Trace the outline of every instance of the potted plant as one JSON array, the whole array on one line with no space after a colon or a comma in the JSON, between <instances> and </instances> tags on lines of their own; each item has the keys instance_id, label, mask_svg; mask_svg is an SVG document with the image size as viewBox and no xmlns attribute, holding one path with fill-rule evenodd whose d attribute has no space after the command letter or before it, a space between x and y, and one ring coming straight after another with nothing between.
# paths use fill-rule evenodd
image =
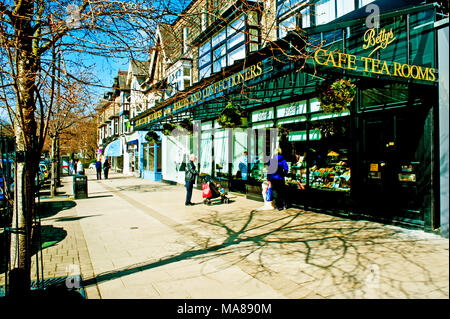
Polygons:
<instances>
[{"instance_id":1,"label":"potted plant","mask_svg":"<svg viewBox=\"0 0 450 319\"><path fill-rule=\"evenodd\" d=\"M150 143L156 143L160 141L159 135L154 131L152 130L145 135L145 140Z\"/></svg>"},{"instance_id":2,"label":"potted plant","mask_svg":"<svg viewBox=\"0 0 450 319\"><path fill-rule=\"evenodd\" d=\"M324 112L329 113L340 113L348 110L348 104L354 100L356 93L356 86L348 80L344 79L339 79L331 83L331 85L329 81L325 81L320 90L319 99L321 104L321 108Z\"/></svg>"},{"instance_id":3,"label":"potted plant","mask_svg":"<svg viewBox=\"0 0 450 319\"><path fill-rule=\"evenodd\" d=\"M243 110L239 107L229 102L224 109L220 112L217 120L220 126L224 128L230 128L243 127L247 125L247 119Z\"/></svg>"}]
</instances>

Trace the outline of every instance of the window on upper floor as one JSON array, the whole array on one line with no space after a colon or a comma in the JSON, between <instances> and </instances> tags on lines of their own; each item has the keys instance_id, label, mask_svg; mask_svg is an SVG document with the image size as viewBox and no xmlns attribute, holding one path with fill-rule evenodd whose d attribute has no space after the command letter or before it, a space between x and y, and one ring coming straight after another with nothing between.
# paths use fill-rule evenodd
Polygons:
<instances>
[{"instance_id":1,"label":"window on upper floor","mask_svg":"<svg viewBox=\"0 0 450 319\"><path fill-rule=\"evenodd\" d=\"M359 7L363 6L374 1L375 0L360 0L356 1L352 0L318 0L314 1L300 0L277 0L278 37L283 38L290 31L299 28L307 28L316 25L320 25L328 23L356 9L355 4Z\"/></svg>"},{"instance_id":2,"label":"window on upper floor","mask_svg":"<svg viewBox=\"0 0 450 319\"><path fill-rule=\"evenodd\" d=\"M307 28L311 26L311 11L310 7L304 5L307 5L307 1L291 0L279 0L278 4L277 18L278 16L278 38L284 38L288 32L295 30L299 28Z\"/></svg>"},{"instance_id":3,"label":"window on upper floor","mask_svg":"<svg viewBox=\"0 0 450 319\"><path fill-rule=\"evenodd\" d=\"M245 58L248 53L259 49L260 41L259 18L257 13L252 11L238 17L217 33L209 40L204 43L199 47L198 56L199 80L207 77L214 73L220 72L222 68L232 65L237 60Z\"/></svg>"},{"instance_id":4,"label":"window on upper floor","mask_svg":"<svg viewBox=\"0 0 450 319\"><path fill-rule=\"evenodd\" d=\"M359 0L359 8L360 8L370 3L376 1L374 0Z\"/></svg>"},{"instance_id":5,"label":"window on upper floor","mask_svg":"<svg viewBox=\"0 0 450 319\"><path fill-rule=\"evenodd\" d=\"M316 4L316 15L315 13L316 21L316 25L326 24L354 10L355 10L355 2L347 0L319 0Z\"/></svg>"},{"instance_id":6,"label":"window on upper floor","mask_svg":"<svg viewBox=\"0 0 450 319\"><path fill-rule=\"evenodd\" d=\"M191 73L192 66L187 64L182 64L175 70L169 74L168 81L168 88L166 91L166 98L170 97L180 91L183 91L192 85L192 78Z\"/></svg>"}]
</instances>

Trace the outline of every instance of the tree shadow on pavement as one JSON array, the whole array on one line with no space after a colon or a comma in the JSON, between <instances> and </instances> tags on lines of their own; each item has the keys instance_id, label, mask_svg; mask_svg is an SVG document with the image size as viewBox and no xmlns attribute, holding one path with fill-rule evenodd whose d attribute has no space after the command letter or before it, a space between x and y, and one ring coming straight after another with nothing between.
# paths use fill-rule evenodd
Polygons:
<instances>
[{"instance_id":1,"label":"tree shadow on pavement","mask_svg":"<svg viewBox=\"0 0 450 319\"><path fill-rule=\"evenodd\" d=\"M55 245L64 240L67 236L67 231L62 227L55 227L51 225L42 225L41 228L41 232L40 234L41 238L39 238L39 232L35 232L32 241L33 243L32 248L32 256L41 250L48 248Z\"/></svg>"},{"instance_id":2,"label":"tree shadow on pavement","mask_svg":"<svg viewBox=\"0 0 450 319\"><path fill-rule=\"evenodd\" d=\"M176 230L187 237L196 244L193 248L158 260L135 264L100 274L84 282L85 287L94 284L184 260L196 260L202 263L219 258L223 268L211 272L216 272L237 265L250 275L268 284L283 282L289 283L296 287L295 298L380 298L423 298L423 292L401 286L406 282L417 280L427 282L431 289L440 290L445 295L445 289L434 283L437 275L432 273L424 265L411 256L411 252L426 254L430 247L419 240L405 235L404 230L366 221L354 221L332 216L305 211L287 210L277 213L265 211L233 211L228 213L214 212L188 225L178 225ZM422 278L415 278L415 273L420 273Z\"/></svg>"},{"instance_id":3,"label":"tree shadow on pavement","mask_svg":"<svg viewBox=\"0 0 450 319\"><path fill-rule=\"evenodd\" d=\"M71 200L64 200L60 201L52 201L40 202L37 206L37 212L41 219L42 218L47 218L58 214L59 212L70 209L76 206L76 202Z\"/></svg>"}]
</instances>

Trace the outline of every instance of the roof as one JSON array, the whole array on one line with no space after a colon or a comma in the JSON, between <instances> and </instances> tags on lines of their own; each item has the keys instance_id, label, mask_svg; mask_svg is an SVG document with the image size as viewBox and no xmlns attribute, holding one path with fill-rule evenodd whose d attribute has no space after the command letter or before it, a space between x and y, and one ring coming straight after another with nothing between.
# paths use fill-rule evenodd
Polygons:
<instances>
[{"instance_id":1,"label":"roof","mask_svg":"<svg viewBox=\"0 0 450 319\"><path fill-rule=\"evenodd\" d=\"M143 61L135 60L131 60L130 63L130 71L136 76L145 76L148 74L149 62L150 61Z\"/></svg>"},{"instance_id":2,"label":"roof","mask_svg":"<svg viewBox=\"0 0 450 319\"><path fill-rule=\"evenodd\" d=\"M128 90L130 89L129 85L128 85L126 80L127 78L127 74L128 72L123 70L119 70L117 78L118 80L118 87L121 91Z\"/></svg>"},{"instance_id":3,"label":"roof","mask_svg":"<svg viewBox=\"0 0 450 319\"><path fill-rule=\"evenodd\" d=\"M161 48L164 52L164 55L167 59L172 60L174 59L176 54L177 54L177 44L176 46L177 41L173 28L171 25L164 23L160 23L158 26L161 44Z\"/></svg>"}]
</instances>

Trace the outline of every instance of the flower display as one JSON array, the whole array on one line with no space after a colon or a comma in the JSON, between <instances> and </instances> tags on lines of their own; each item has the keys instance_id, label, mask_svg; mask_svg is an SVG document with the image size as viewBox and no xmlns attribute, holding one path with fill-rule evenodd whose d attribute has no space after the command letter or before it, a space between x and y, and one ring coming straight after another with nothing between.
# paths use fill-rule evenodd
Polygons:
<instances>
[{"instance_id":1,"label":"flower display","mask_svg":"<svg viewBox=\"0 0 450 319\"><path fill-rule=\"evenodd\" d=\"M145 140L150 143L156 143L160 141L160 139L158 135L155 131L151 130L145 136Z\"/></svg>"},{"instance_id":2,"label":"flower display","mask_svg":"<svg viewBox=\"0 0 450 319\"><path fill-rule=\"evenodd\" d=\"M219 114L219 116L217 120L219 124L221 127L226 128L232 128L241 127L246 125L246 120L244 111L240 108L238 106L234 105L230 102L226 105L226 106Z\"/></svg>"},{"instance_id":3,"label":"flower display","mask_svg":"<svg viewBox=\"0 0 450 319\"><path fill-rule=\"evenodd\" d=\"M343 79L339 79L330 84L329 82L325 82L319 95L319 99L321 104L321 108L324 112L329 113L339 113L348 110L348 104L354 100L356 93L356 86L348 80Z\"/></svg>"}]
</instances>

